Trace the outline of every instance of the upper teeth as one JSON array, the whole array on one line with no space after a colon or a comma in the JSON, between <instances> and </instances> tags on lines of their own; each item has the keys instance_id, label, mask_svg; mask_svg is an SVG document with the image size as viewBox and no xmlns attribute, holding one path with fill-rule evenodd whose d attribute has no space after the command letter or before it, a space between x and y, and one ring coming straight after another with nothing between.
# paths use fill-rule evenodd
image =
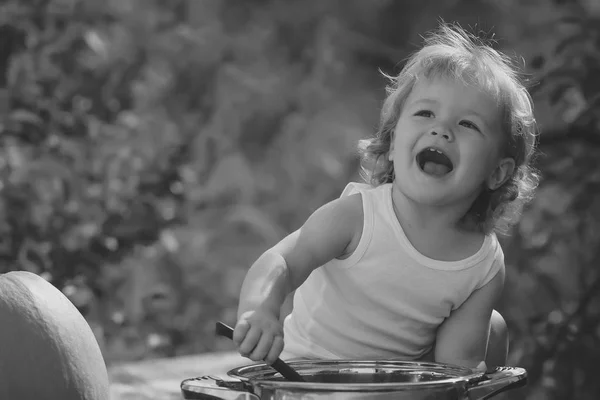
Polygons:
<instances>
[{"instance_id":1,"label":"upper teeth","mask_svg":"<svg viewBox=\"0 0 600 400\"><path fill-rule=\"evenodd\" d=\"M440 154L444 154L439 150L431 148L430 148L427 150L434 152L436 152Z\"/></svg>"}]
</instances>

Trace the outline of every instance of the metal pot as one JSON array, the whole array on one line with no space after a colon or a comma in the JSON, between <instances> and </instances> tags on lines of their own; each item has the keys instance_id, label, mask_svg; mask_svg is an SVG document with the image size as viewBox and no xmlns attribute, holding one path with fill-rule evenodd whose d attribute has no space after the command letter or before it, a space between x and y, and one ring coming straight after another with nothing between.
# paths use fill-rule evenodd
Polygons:
<instances>
[{"instance_id":1,"label":"metal pot","mask_svg":"<svg viewBox=\"0 0 600 400\"><path fill-rule=\"evenodd\" d=\"M267 364L256 364L239 367L228 371L228 379L208 376L183 380L181 389L184 399L241 400L356 400L361 399L392 400L432 400L484 400L506 390L526 385L526 372L523 368L507 367L499 367L491 372L475 373L470 369L446 364L422 362L392 361L326 360L300 360L288 362L308 382L289 382Z\"/></svg>"}]
</instances>

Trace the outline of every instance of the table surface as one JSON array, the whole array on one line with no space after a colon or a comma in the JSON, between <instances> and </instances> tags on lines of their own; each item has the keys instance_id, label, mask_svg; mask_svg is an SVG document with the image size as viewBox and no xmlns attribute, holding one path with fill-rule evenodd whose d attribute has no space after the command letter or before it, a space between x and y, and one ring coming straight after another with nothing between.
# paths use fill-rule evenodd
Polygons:
<instances>
[{"instance_id":1,"label":"table surface","mask_svg":"<svg viewBox=\"0 0 600 400\"><path fill-rule=\"evenodd\" d=\"M174 358L147 360L138 362L113 365L108 368L111 385L111 400L182 400L180 389L180 384L184 379L208 375L219 375L226 376L226 372L233 368L253 363L248 359L244 358L236 352L221 352L184 356Z\"/></svg>"}]
</instances>

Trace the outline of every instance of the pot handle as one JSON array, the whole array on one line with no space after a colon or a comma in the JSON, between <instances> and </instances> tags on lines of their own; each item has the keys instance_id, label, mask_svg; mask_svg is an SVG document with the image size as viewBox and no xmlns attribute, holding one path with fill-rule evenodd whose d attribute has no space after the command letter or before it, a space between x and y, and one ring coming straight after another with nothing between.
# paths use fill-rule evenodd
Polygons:
<instances>
[{"instance_id":1,"label":"pot handle","mask_svg":"<svg viewBox=\"0 0 600 400\"><path fill-rule=\"evenodd\" d=\"M466 390L468 395L469 400L486 400L504 391L525 386L527 382L527 373L525 369L516 367L496 367L493 371L489 372L470 380L467 384Z\"/></svg>"},{"instance_id":2,"label":"pot handle","mask_svg":"<svg viewBox=\"0 0 600 400\"><path fill-rule=\"evenodd\" d=\"M184 399L205 400L261 400L257 396L249 392L245 384L240 380L229 378L221 378L206 375L201 377L186 379L180 385L181 392Z\"/></svg>"}]
</instances>

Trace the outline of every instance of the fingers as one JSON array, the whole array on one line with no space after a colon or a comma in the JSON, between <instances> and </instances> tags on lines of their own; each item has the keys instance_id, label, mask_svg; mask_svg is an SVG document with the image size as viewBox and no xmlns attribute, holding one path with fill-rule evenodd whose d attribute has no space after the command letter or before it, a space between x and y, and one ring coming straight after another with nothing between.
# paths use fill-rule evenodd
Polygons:
<instances>
[{"instance_id":1,"label":"fingers","mask_svg":"<svg viewBox=\"0 0 600 400\"><path fill-rule=\"evenodd\" d=\"M250 327L250 328L245 337L241 343L238 347L240 354L245 357L249 357L252 352L253 352L259 341L263 335L261 329L254 327Z\"/></svg>"},{"instance_id":2,"label":"fingers","mask_svg":"<svg viewBox=\"0 0 600 400\"><path fill-rule=\"evenodd\" d=\"M237 347L240 354L254 361L260 361L264 360L270 364L274 362L282 351L284 346L283 335L283 326L276 316L260 310L242 314L235 327L233 335L233 340Z\"/></svg>"},{"instance_id":3,"label":"fingers","mask_svg":"<svg viewBox=\"0 0 600 400\"><path fill-rule=\"evenodd\" d=\"M264 361L270 365L274 362L283 350L284 346L284 341L281 333L276 333L256 327L252 327L248 322L241 322L236 327L234 331L234 341L238 348L239 353L243 356L255 361Z\"/></svg>"},{"instance_id":4,"label":"fingers","mask_svg":"<svg viewBox=\"0 0 600 400\"><path fill-rule=\"evenodd\" d=\"M275 361L279 356L283 350L284 346L284 341L282 336L278 335L276 335L273 340L273 342L269 351L267 355L264 359L265 362L270 365L274 363Z\"/></svg>"},{"instance_id":5,"label":"fingers","mask_svg":"<svg viewBox=\"0 0 600 400\"><path fill-rule=\"evenodd\" d=\"M250 328L250 324L247 320L243 320L239 322L235 326L234 330L233 337L234 344L239 347L240 345L244 340Z\"/></svg>"},{"instance_id":6,"label":"fingers","mask_svg":"<svg viewBox=\"0 0 600 400\"><path fill-rule=\"evenodd\" d=\"M270 350L274 337L268 333L263 332L256 346L249 356L250 359L254 361L260 361L265 359Z\"/></svg>"}]
</instances>

